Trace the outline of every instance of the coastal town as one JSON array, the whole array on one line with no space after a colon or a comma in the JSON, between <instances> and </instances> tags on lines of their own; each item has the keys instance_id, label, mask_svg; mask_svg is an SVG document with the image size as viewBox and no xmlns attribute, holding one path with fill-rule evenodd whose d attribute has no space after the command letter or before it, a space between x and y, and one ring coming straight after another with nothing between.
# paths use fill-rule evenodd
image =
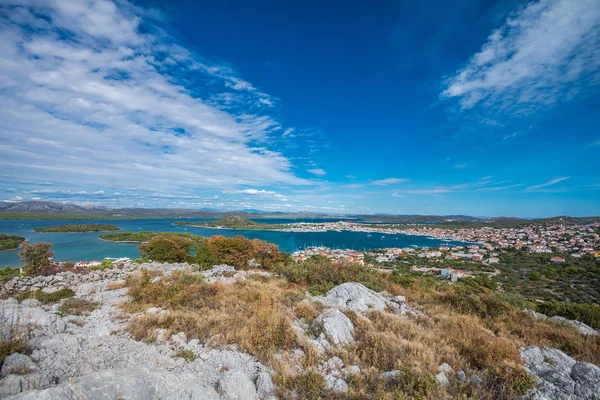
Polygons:
<instances>
[{"instance_id":1,"label":"coastal town","mask_svg":"<svg viewBox=\"0 0 600 400\"><path fill-rule=\"evenodd\" d=\"M313 232L342 231L362 232L370 234L400 234L422 236L451 241L456 241L476 243L488 251L511 248L524 249L537 253L567 253L574 257L580 257L587 253L600 258L600 222L595 222L588 224L566 226L559 224L544 226L534 225L518 228L499 228L487 227L456 229L441 228L433 226L417 226L382 224L381 226L367 225L354 222L340 221L338 222L314 223L303 223L291 224L290 231L299 232ZM479 256L475 255L475 261L483 261L483 257L479 260Z\"/></svg>"},{"instance_id":2,"label":"coastal town","mask_svg":"<svg viewBox=\"0 0 600 400\"><path fill-rule=\"evenodd\" d=\"M426 236L434 238L473 243L469 245L444 245L432 248L424 247L385 248L374 251L362 252L351 249L332 249L324 247L308 247L292 254L295 261L304 261L313 256L322 256L335 261L356 262L381 269L394 268L395 263L412 263L410 270L419 273L440 275L454 282L474 274L442 265L445 261L451 261L479 263L484 269L480 273L489 275L499 273L494 267L500 262L500 254L509 249L518 249L533 253L551 253L550 262L558 264L566 262L564 255L574 258L589 257L600 258L600 223L596 222L589 224L569 226L551 225L543 227L534 225L521 228L499 228L485 227L454 230L434 227L418 227L410 228L395 226L368 227L357 223L340 221L320 224L297 223L298 229L311 229L311 231L344 230L382 234L402 234ZM440 263L439 267L430 264Z\"/></svg>"}]
</instances>

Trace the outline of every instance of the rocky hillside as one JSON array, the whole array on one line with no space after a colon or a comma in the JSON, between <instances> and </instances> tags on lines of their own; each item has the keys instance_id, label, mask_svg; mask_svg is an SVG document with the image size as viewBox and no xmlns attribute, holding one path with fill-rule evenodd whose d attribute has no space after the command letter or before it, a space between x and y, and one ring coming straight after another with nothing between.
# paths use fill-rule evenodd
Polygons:
<instances>
[{"instance_id":1,"label":"rocky hillside","mask_svg":"<svg viewBox=\"0 0 600 400\"><path fill-rule=\"evenodd\" d=\"M529 399L600 399L600 369L592 363L574 359L560 350L531 346L533 338L514 342L501 331L491 332L475 318L435 311L439 306L417 306L406 301L416 295L407 291L406 296L374 291L357 282L345 282L315 296L268 270L239 270L223 264L201 272L196 265L151 263L125 265L81 274L66 272L50 276L14 278L0 288L0 320L3 364L0 373L0 398L13 399L290 399L449 398L516 398L523 395ZM594 351L598 342L597 331L582 332L530 312L521 314L525 325L536 326L538 334L548 328L577 344L577 339Z\"/></svg>"}]
</instances>

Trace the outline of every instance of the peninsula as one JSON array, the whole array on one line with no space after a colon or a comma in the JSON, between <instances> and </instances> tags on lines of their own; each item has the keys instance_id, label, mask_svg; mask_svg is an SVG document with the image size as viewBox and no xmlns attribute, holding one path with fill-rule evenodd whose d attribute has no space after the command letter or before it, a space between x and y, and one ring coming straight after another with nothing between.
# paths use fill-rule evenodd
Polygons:
<instances>
[{"instance_id":1,"label":"peninsula","mask_svg":"<svg viewBox=\"0 0 600 400\"><path fill-rule=\"evenodd\" d=\"M0 234L0 251L8 251L17 249L26 239L23 237L15 235Z\"/></svg>"}]
</instances>

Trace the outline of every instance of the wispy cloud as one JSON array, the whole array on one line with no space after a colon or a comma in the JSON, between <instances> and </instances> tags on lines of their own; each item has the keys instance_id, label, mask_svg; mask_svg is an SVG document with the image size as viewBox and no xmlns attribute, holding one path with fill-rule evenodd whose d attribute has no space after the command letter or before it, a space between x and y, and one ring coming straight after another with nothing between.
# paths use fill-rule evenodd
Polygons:
<instances>
[{"instance_id":1,"label":"wispy cloud","mask_svg":"<svg viewBox=\"0 0 600 400\"><path fill-rule=\"evenodd\" d=\"M468 62L465 67L448 79L442 97L459 99L461 108L468 109L480 104L502 110L528 113L574 99L583 92L597 87L600 82L600 3L596 0L540 0L529 2L510 15L502 26L492 32L484 46Z\"/></svg>"},{"instance_id":2,"label":"wispy cloud","mask_svg":"<svg viewBox=\"0 0 600 400\"><path fill-rule=\"evenodd\" d=\"M314 169L309 169L308 172L315 175L319 176L323 176L326 175L326 171L321 168L316 168Z\"/></svg>"},{"instance_id":3,"label":"wispy cloud","mask_svg":"<svg viewBox=\"0 0 600 400\"><path fill-rule=\"evenodd\" d=\"M22 184L34 175L40 182L51 181L74 194L78 187L72 182L88 182L87 195L115 182L124 187L137 185L142 176L146 184L164 191L212 189L230 190L239 186L304 185L312 183L294 175L290 159L269 146L272 138L292 134L293 130L284 131L273 110L279 101L243 79L232 67L211 61L191 51L164 30L159 19L126 1L56 0L40 2L10 0L0 3L0 63L2 67L0 111L0 168Z\"/></svg>"},{"instance_id":4,"label":"wispy cloud","mask_svg":"<svg viewBox=\"0 0 600 400\"><path fill-rule=\"evenodd\" d=\"M373 185L380 186L384 186L398 184L407 182L410 180L403 178L398 178L390 177L392 178L388 178L379 180L375 180L370 183Z\"/></svg>"},{"instance_id":5,"label":"wispy cloud","mask_svg":"<svg viewBox=\"0 0 600 400\"><path fill-rule=\"evenodd\" d=\"M556 178L541 184L530 186L525 189L525 191L530 192L536 192L547 191L547 187L555 185L568 179L570 179L570 177L559 177L561 178ZM557 190L553 190L551 191L555 191ZM561 190L562 191L565 189Z\"/></svg>"},{"instance_id":6,"label":"wispy cloud","mask_svg":"<svg viewBox=\"0 0 600 400\"><path fill-rule=\"evenodd\" d=\"M459 164L454 164L453 167L457 169L466 169L470 166L469 165L468 163L457 163Z\"/></svg>"}]
</instances>

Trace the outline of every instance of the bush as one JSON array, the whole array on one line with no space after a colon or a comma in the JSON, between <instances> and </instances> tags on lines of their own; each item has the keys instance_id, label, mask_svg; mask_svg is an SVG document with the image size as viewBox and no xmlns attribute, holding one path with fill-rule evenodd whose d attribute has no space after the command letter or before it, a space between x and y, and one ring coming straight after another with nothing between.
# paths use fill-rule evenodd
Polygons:
<instances>
[{"instance_id":1,"label":"bush","mask_svg":"<svg viewBox=\"0 0 600 400\"><path fill-rule=\"evenodd\" d=\"M42 242L31 245L25 242L23 249L19 254L23 263L25 264L23 270L26 275L34 276L47 274L48 269L52 268L53 264L52 258L54 254L52 250L52 243L46 242Z\"/></svg>"},{"instance_id":2,"label":"bush","mask_svg":"<svg viewBox=\"0 0 600 400\"><path fill-rule=\"evenodd\" d=\"M20 293L16 297L17 300L22 301L28 299L36 299L44 304L48 304L55 303L63 299L73 297L75 293L70 289L64 288L57 291L50 293L46 293L40 290Z\"/></svg>"},{"instance_id":3,"label":"bush","mask_svg":"<svg viewBox=\"0 0 600 400\"><path fill-rule=\"evenodd\" d=\"M73 262L69 261L66 261L63 263L63 267L67 269L74 268L74 266L75 266Z\"/></svg>"},{"instance_id":4,"label":"bush","mask_svg":"<svg viewBox=\"0 0 600 400\"><path fill-rule=\"evenodd\" d=\"M292 377L284 384L285 388L296 393L299 399L314 400L318 400L328 398L329 392L327 389L327 383L323 377L318 373L312 370L301 374L299 374Z\"/></svg>"},{"instance_id":5,"label":"bush","mask_svg":"<svg viewBox=\"0 0 600 400\"><path fill-rule=\"evenodd\" d=\"M20 276L21 270L18 268L12 268L8 266L4 267L6 268L0 269L0 283L5 283L12 279L12 278Z\"/></svg>"},{"instance_id":6,"label":"bush","mask_svg":"<svg viewBox=\"0 0 600 400\"><path fill-rule=\"evenodd\" d=\"M186 237L176 236L155 236L147 243L142 244L138 246L141 256L158 262L168 262L170 263L187 261L190 257L190 253L193 243L192 239Z\"/></svg>"},{"instance_id":7,"label":"bush","mask_svg":"<svg viewBox=\"0 0 600 400\"><path fill-rule=\"evenodd\" d=\"M285 277L288 281L302 285L305 285L312 294L322 294L340 284L347 282L358 282L373 290L378 291L385 290L396 293L399 288L376 270L357 263L339 262L333 262L324 257L312 257L301 263L297 263L286 265L281 265L275 270L280 274Z\"/></svg>"},{"instance_id":8,"label":"bush","mask_svg":"<svg viewBox=\"0 0 600 400\"><path fill-rule=\"evenodd\" d=\"M242 236L237 236L230 238L219 236L212 237L203 239L199 245L195 248L195 262L205 269L217 264L224 264L231 265L237 268L247 268L250 260L253 260L263 268L268 269L272 269L279 265L287 262L291 262L291 256L281 252L277 246L257 239L250 240Z\"/></svg>"},{"instance_id":9,"label":"bush","mask_svg":"<svg viewBox=\"0 0 600 400\"><path fill-rule=\"evenodd\" d=\"M67 298L61 305L59 309L59 314L64 316L65 315L87 315L93 311L99 308L99 303L90 301L84 299L78 298Z\"/></svg>"},{"instance_id":10,"label":"bush","mask_svg":"<svg viewBox=\"0 0 600 400\"><path fill-rule=\"evenodd\" d=\"M549 316L561 316L566 318L580 321L596 329L600 329L600 306L589 304L582 304L561 302L554 300L553 301L538 304L536 308L540 312Z\"/></svg>"}]
</instances>

